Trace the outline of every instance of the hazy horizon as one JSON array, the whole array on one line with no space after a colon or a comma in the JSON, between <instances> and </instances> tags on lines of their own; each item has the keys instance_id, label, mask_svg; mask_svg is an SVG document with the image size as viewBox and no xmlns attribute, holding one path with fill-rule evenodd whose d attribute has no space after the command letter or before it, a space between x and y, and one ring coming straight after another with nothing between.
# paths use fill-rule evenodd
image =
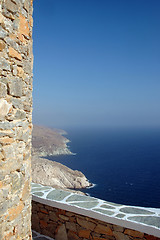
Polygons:
<instances>
[{"instance_id":1,"label":"hazy horizon","mask_svg":"<svg viewBox=\"0 0 160 240\"><path fill-rule=\"evenodd\" d=\"M47 3L41 0L34 2L34 26L33 30L34 56L34 75L33 82L34 86L33 97L33 123L58 128L93 127L110 128L114 127L129 128L141 127L146 128L160 128L160 32L159 28L160 24L160 1L142 0L129 1L125 0L120 1L116 0L111 1L101 0L76 1L70 0L48 0Z\"/></svg>"}]
</instances>

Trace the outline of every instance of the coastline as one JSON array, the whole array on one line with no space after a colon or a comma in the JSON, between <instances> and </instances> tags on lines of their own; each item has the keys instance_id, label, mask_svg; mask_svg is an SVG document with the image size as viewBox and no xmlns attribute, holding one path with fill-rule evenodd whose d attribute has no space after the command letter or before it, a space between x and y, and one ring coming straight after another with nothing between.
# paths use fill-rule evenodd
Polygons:
<instances>
[{"instance_id":1,"label":"coastline","mask_svg":"<svg viewBox=\"0 0 160 240\"><path fill-rule=\"evenodd\" d=\"M32 153L33 157L35 155L45 157L49 156L68 155L76 155L76 153L72 153L67 144L71 141L65 137L63 136L68 134L67 133L67 132L63 130L57 129L51 129L46 127L34 125L33 128L33 132L32 143L33 147L32 149Z\"/></svg>"},{"instance_id":2,"label":"coastline","mask_svg":"<svg viewBox=\"0 0 160 240\"><path fill-rule=\"evenodd\" d=\"M85 193L81 192L80 189L85 189L88 187L92 187L92 185L83 173L77 170L73 170L58 162L47 159L47 156L73 155L77 155L71 152L67 144L71 141L62 135L67 135L66 131L60 130L55 131L55 130L44 127L34 125L33 132L32 145L33 143L32 152L32 176L33 182L38 183L45 185L63 189L73 192L77 192L85 195Z\"/></svg>"}]
</instances>

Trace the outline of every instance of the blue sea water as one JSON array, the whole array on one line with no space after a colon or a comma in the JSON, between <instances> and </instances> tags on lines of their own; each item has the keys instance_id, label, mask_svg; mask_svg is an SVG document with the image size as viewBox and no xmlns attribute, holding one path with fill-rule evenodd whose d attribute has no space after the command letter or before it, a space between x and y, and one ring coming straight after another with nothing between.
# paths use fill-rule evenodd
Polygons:
<instances>
[{"instance_id":1,"label":"blue sea water","mask_svg":"<svg viewBox=\"0 0 160 240\"><path fill-rule=\"evenodd\" d=\"M76 154L76 155L48 157L50 160L57 161L73 169L82 171L90 181L96 185L92 188L88 189L84 189L84 191L92 196L105 200L117 203L129 205L151 207L160 207L160 129L83 129L75 129L73 130L69 130L67 136L71 141L69 144L70 150Z\"/></svg>"}]
</instances>

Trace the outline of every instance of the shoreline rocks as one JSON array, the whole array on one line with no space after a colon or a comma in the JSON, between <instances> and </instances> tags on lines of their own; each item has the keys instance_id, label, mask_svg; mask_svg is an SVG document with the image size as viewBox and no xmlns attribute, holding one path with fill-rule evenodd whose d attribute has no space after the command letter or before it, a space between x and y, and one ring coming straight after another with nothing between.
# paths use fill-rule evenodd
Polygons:
<instances>
[{"instance_id":1,"label":"shoreline rocks","mask_svg":"<svg viewBox=\"0 0 160 240\"><path fill-rule=\"evenodd\" d=\"M48 159L37 157L39 156L33 156L32 159L32 178L33 182L43 184L41 185L46 185L51 186L55 188L65 188L69 189L69 188L73 189L77 189L84 188L91 186L91 185L83 173L79 171L75 170L73 170L57 162L48 160Z\"/></svg>"}]
</instances>

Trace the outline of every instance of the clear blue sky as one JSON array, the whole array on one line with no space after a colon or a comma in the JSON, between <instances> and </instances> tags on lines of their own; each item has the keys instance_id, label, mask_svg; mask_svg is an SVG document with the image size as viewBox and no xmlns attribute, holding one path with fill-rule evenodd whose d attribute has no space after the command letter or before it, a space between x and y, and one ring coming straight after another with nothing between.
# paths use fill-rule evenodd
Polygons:
<instances>
[{"instance_id":1,"label":"clear blue sky","mask_svg":"<svg viewBox=\"0 0 160 240\"><path fill-rule=\"evenodd\" d=\"M62 128L81 126L99 126L103 127L126 126L134 126L155 127L160 126L160 0L46 0L34 0L34 29L33 33L34 47L34 103L33 120L35 123Z\"/></svg>"}]
</instances>

